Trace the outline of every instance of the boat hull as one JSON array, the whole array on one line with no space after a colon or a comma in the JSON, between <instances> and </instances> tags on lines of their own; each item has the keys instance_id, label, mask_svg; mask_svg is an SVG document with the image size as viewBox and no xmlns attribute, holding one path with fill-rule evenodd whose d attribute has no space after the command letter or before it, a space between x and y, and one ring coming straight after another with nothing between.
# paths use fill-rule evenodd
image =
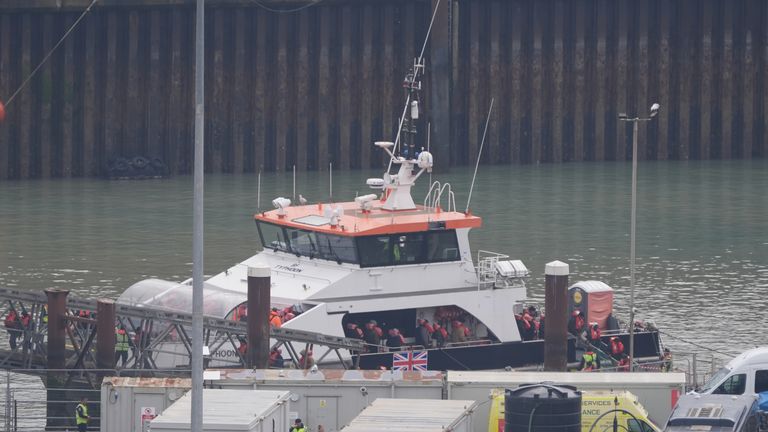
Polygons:
<instances>
[{"instance_id":1,"label":"boat hull","mask_svg":"<svg viewBox=\"0 0 768 432\"><path fill-rule=\"evenodd\" d=\"M426 369L431 370L483 370L511 368L518 368L542 365L544 361L544 340L513 342L428 349ZM658 331L635 333L635 359L659 359L660 353ZM361 369L392 369L398 352L383 352L372 354L365 354L360 357L359 365ZM570 337L568 341L567 359L568 363L575 363L579 361L575 338ZM619 338L628 339L628 334L618 334ZM603 343L609 343L609 337L603 337ZM414 369L414 365L405 365L407 369Z\"/></svg>"}]
</instances>

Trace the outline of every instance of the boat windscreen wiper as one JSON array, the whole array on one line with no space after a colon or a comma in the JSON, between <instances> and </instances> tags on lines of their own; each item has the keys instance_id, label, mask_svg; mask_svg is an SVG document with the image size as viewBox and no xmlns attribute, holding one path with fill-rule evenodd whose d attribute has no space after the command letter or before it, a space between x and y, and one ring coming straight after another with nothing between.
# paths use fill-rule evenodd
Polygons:
<instances>
[{"instance_id":1,"label":"boat windscreen wiper","mask_svg":"<svg viewBox=\"0 0 768 432\"><path fill-rule=\"evenodd\" d=\"M342 261L333 249L333 248L331 245L330 238L326 238L329 250L339 265L342 264Z\"/></svg>"}]
</instances>

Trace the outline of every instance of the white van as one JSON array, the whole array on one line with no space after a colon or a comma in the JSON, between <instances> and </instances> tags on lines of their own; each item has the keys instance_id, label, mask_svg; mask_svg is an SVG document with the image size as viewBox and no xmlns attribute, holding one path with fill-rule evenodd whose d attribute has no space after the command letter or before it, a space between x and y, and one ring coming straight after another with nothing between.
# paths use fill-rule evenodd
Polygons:
<instances>
[{"instance_id":1,"label":"white van","mask_svg":"<svg viewBox=\"0 0 768 432\"><path fill-rule=\"evenodd\" d=\"M754 394L768 391L768 347L760 347L745 352L736 357L712 376L709 381L694 392L700 394L722 394L731 395Z\"/></svg>"}]
</instances>

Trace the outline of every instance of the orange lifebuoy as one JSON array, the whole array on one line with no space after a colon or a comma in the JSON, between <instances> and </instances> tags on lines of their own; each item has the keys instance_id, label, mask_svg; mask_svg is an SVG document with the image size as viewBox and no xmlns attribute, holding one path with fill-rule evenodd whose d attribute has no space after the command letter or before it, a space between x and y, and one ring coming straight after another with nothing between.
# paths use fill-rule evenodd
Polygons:
<instances>
[{"instance_id":1,"label":"orange lifebuoy","mask_svg":"<svg viewBox=\"0 0 768 432\"><path fill-rule=\"evenodd\" d=\"M5 107L2 101L0 101L0 122L4 121L6 113L5 108Z\"/></svg>"}]
</instances>

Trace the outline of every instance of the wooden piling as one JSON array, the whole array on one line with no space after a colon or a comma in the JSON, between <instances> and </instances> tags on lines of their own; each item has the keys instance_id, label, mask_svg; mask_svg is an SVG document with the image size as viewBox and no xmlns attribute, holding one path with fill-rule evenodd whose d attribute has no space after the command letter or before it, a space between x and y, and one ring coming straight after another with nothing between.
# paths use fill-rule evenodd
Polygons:
<instances>
[{"instance_id":1,"label":"wooden piling","mask_svg":"<svg viewBox=\"0 0 768 432\"><path fill-rule=\"evenodd\" d=\"M531 83L534 96L531 105L531 143L530 162L536 164L541 162L542 139L543 125L542 127L544 113L543 109L544 99L540 97L543 93L543 71L544 73L543 45L544 21L547 14L542 3L537 2L533 2L533 46L531 64Z\"/></svg>"},{"instance_id":2,"label":"wooden piling","mask_svg":"<svg viewBox=\"0 0 768 432\"><path fill-rule=\"evenodd\" d=\"M11 47L11 15L7 14L0 16L0 95L6 95L13 91L11 88L12 75L11 70L11 60L12 56ZM11 125L0 123L0 181L9 178L9 159L11 143ZM10 123L11 113L6 112L7 121Z\"/></svg>"},{"instance_id":3,"label":"wooden piling","mask_svg":"<svg viewBox=\"0 0 768 432\"><path fill-rule=\"evenodd\" d=\"M67 322L64 320L67 312L67 298L69 291L61 289L46 289L45 292L47 296L48 314L47 345L47 360L46 367L49 369L63 369L66 365L65 346L66 330Z\"/></svg>"},{"instance_id":4,"label":"wooden piling","mask_svg":"<svg viewBox=\"0 0 768 432\"><path fill-rule=\"evenodd\" d=\"M523 99L523 91L528 86L523 83L523 79L525 68L522 42L524 18L522 4L519 2L514 2L510 8L507 16L508 22L511 22L511 50L509 86L510 86L510 111L509 118L510 130L509 161L515 163L520 163L520 155L522 135L521 123L523 119L523 110L527 103Z\"/></svg>"},{"instance_id":5,"label":"wooden piling","mask_svg":"<svg viewBox=\"0 0 768 432\"><path fill-rule=\"evenodd\" d=\"M685 160L689 159L690 135L691 92L692 86L691 80L694 74L693 74L691 34L693 30L691 25L692 21L691 14L681 12L678 4L678 12L677 19L680 21L677 27L676 36L678 40L677 44L676 69L678 72L678 92L677 94L678 102L675 108L678 121L677 128L677 142L675 148L672 149L674 159Z\"/></svg>"},{"instance_id":6,"label":"wooden piling","mask_svg":"<svg viewBox=\"0 0 768 432\"><path fill-rule=\"evenodd\" d=\"M598 0L598 5L595 10L597 25L595 47L595 81L598 85L594 86L594 106L594 143L593 160L598 161L605 160L605 152L607 135L606 130L606 117L614 121L614 117L608 114L607 91L604 86L598 83L607 83L608 71L608 43L607 36L609 16L607 8L610 0Z\"/></svg>"},{"instance_id":7,"label":"wooden piling","mask_svg":"<svg viewBox=\"0 0 768 432\"><path fill-rule=\"evenodd\" d=\"M699 92L700 96L700 130L699 135L700 141L698 153L698 159L710 159L710 150L713 140L711 124L712 120L711 111L712 104L717 102L712 97L713 80L712 73L713 64L712 59L712 41L713 5L715 0L709 0L705 7L702 8L700 19L701 32L700 49L700 62L699 66L701 73Z\"/></svg>"},{"instance_id":8,"label":"wooden piling","mask_svg":"<svg viewBox=\"0 0 768 432\"><path fill-rule=\"evenodd\" d=\"M567 363L568 288L569 270L568 264L558 261L554 261L546 264L545 269L545 299L546 327L544 351L544 370L549 371L566 371Z\"/></svg>"},{"instance_id":9,"label":"wooden piling","mask_svg":"<svg viewBox=\"0 0 768 432\"><path fill-rule=\"evenodd\" d=\"M587 13L586 8L582 7L578 4L572 5L576 13L576 21L572 24L575 28L575 38L574 51L572 55L572 70L574 86L573 94L574 94L572 115L573 121L573 150L572 161L582 161L585 157L585 143L592 145L586 137L585 118L586 78L587 57L586 48L587 43L586 40ZM587 109L591 111L594 108L590 105Z\"/></svg>"},{"instance_id":10,"label":"wooden piling","mask_svg":"<svg viewBox=\"0 0 768 432\"><path fill-rule=\"evenodd\" d=\"M97 303L96 346L96 359L97 369L111 369L115 367L115 350L116 346L115 325L116 321L115 302L110 299L98 299Z\"/></svg>"},{"instance_id":11,"label":"wooden piling","mask_svg":"<svg viewBox=\"0 0 768 432\"><path fill-rule=\"evenodd\" d=\"M22 90L17 96L18 100L14 100L14 110L18 110L20 123L18 127L19 135L16 154L17 154L18 177L24 179L30 177L30 163L31 157L32 135L33 130L30 126L33 116L32 112L34 100L32 94L32 89L28 87ZM25 13L22 17L21 36L21 66L19 76L24 78L32 71L33 67L31 59L32 43L32 18L29 13ZM25 79L21 77L18 81L20 83Z\"/></svg>"},{"instance_id":12,"label":"wooden piling","mask_svg":"<svg viewBox=\"0 0 768 432\"><path fill-rule=\"evenodd\" d=\"M484 63L481 59L480 44L480 35L484 30L482 20L482 4L478 2L471 2L465 10L470 18L470 30L471 34L469 47L468 84L467 108L468 140L467 144L468 150L468 160L472 165L477 160L481 137L483 131L482 126L484 123L484 112L485 98L481 98L481 67Z\"/></svg>"},{"instance_id":13,"label":"wooden piling","mask_svg":"<svg viewBox=\"0 0 768 432\"><path fill-rule=\"evenodd\" d=\"M310 58L310 49L315 35L311 32L313 20L318 16L313 10L306 9L301 11L299 17L298 34L295 44L297 51L295 55L296 62L295 75L296 100L294 121L295 133L293 142L294 150L294 161L298 170L308 170L308 161L316 156L309 154L311 149L316 143L310 131L310 122L313 114L314 100L310 91L311 85L315 82L312 64Z\"/></svg>"},{"instance_id":14,"label":"wooden piling","mask_svg":"<svg viewBox=\"0 0 768 432\"><path fill-rule=\"evenodd\" d=\"M564 15L566 6L564 0L559 0L554 3L554 14L549 33L553 34L550 61L548 62L551 66L551 83L548 87L552 90L551 105L551 131L549 143L550 149L547 161L558 163L563 162L565 152L572 147L572 134L566 136L563 134L566 97L565 93L568 89L566 82L571 77L565 75L564 31L565 23Z\"/></svg>"},{"instance_id":15,"label":"wooden piling","mask_svg":"<svg viewBox=\"0 0 768 432\"><path fill-rule=\"evenodd\" d=\"M659 24L659 35L658 51L656 55L658 63L658 77L659 97L658 101L662 107L666 106L672 108L670 70L670 66L671 56L670 52L671 12L671 3L666 1L660 0L657 16ZM656 160L667 160L669 157L669 123L670 113L664 113L657 118L658 126L658 131L656 153Z\"/></svg>"},{"instance_id":16,"label":"wooden piling","mask_svg":"<svg viewBox=\"0 0 768 432\"><path fill-rule=\"evenodd\" d=\"M730 159L732 156L733 112L732 108L733 100L733 61L734 57L733 52L733 11L731 6L727 5L722 7L721 22L723 29L722 50L720 62L721 67L720 96L721 115L720 118L721 123L720 150L719 156L723 159Z\"/></svg>"},{"instance_id":17,"label":"wooden piling","mask_svg":"<svg viewBox=\"0 0 768 432\"><path fill-rule=\"evenodd\" d=\"M485 27L490 29L486 36L489 40L488 54L484 56L489 59L488 72L488 93L485 99L485 106L490 105L490 100L494 99L494 111L490 118L486 141L486 148L483 163L496 164L501 162L500 158L502 154L502 144L500 138L503 126L499 119L503 119L507 102L506 98L498 96L504 93L501 90L504 80L502 54L500 39L502 31L502 6L499 2L495 1L490 4L489 16L485 19L490 23ZM484 128L484 118L478 120L479 125Z\"/></svg>"},{"instance_id":18,"label":"wooden piling","mask_svg":"<svg viewBox=\"0 0 768 432\"><path fill-rule=\"evenodd\" d=\"M649 80L650 72L648 50L648 36L649 6L636 2L631 5L634 10L635 21L632 27L634 29L631 43L634 57L632 80L637 84L634 93L634 112L644 115L648 115L651 104L657 102L654 100L649 100ZM638 160L648 159L648 145L650 133L650 127L646 126L638 129Z\"/></svg>"},{"instance_id":19,"label":"wooden piling","mask_svg":"<svg viewBox=\"0 0 768 432\"><path fill-rule=\"evenodd\" d=\"M270 329L269 317L270 311L270 287L271 271L268 265L262 264L257 264L248 268L248 288L247 303L248 307L247 334L247 340L246 367L264 369L268 368L270 345L269 341Z\"/></svg>"},{"instance_id":20,"label":"wooden piling","mask_svg":"<svg viewBox=\"0 0 768 432\"><path fill-rule=\"evenodd\" d=\"M739 127L742 133L740 158L750 158L754 156L753 152L754 140L755 111L756 73L754 57L754 29L752 25L753 17L759 14L753 4L742 4L743 12L739 14L741 22L740 26L743 30L743 34L742 39L743 49L741 57L741 92L742 110L741 123Z\"/></svg>"},{"instance_id":21,"label":"wooden piling","mask_svg":"<svg viewBox=\"0 0 768 432\"><path fill-rule=\"evenodd\" d=\"M431 142L434 147L435 162L436 166L448 166L450 161L450 154L449 150L453 144L451 136L451 71L452 67L451 56L452 45L450 28L451 22L451 11L453 7L453 2L440 2L430 38L429 52L425 55L429 56L428 82L429 86L429 108L427 113L431 122ZM438 4L436 0L430 0L432 13ZM421 132L426 137L426 130Z\"/></svg>"},{"instance_id":22,"label":"wooden piling","mask_svg":"<svg viewBox=\"0 0 768 432\"><path fill-rule=\"evenodd\" d=\"M74 170L81 171L78 161L74 161L74 104L77 93L76 83L74 75L75 63L75 48L76 40L74 37L67 39L64 43L63 49L64 57L63 62L62 83L59 89L61 99L63 99L61 110L61 118L60 125L61 135L60 156L57 161L54 175L58 177L68 177L72 176ZM65 22L65 27L69 28L76 18L75 16L70 16Z\"/></svg>"},{"instance_id":23,"label":"wooden piling","mask_svg":"<svg viewBox=\"0 0 768 432\"><path fill-rule=\"evenodd\" d=\"M326 170L332 160L331 149L332 135L334 129L330 123L335 117L335 108L333 83L336 69L332 64L331 54L335 23L333 10L329 8L320 8L320 41L318 73L319 77L318 90L318 134L317 138L318 144L317 169Z\"/></svg>"},{"instance_id":24,"label":"wooden piling","mask_svg":"<svg viewBox=\"0 0 768 432\"><path fill-rule=\"evenodd\" d=\"M169 80L165 82L169 90L168 121L169 125L166 138L168 143L165 155L171 173L183 172L188 170L187 160L184 156L191 147L189 144L185 145L183 141L185 136L185 127L181 117L191 110L184 108L184 104L187 100L183 95L185 89L183 76L186 65L184 61L183 50L184 41L187 34L184 29L184 21L185 15L183 11L176 9L171 12L170 33L170 51Z\"/></svg>"}]
</instances>

